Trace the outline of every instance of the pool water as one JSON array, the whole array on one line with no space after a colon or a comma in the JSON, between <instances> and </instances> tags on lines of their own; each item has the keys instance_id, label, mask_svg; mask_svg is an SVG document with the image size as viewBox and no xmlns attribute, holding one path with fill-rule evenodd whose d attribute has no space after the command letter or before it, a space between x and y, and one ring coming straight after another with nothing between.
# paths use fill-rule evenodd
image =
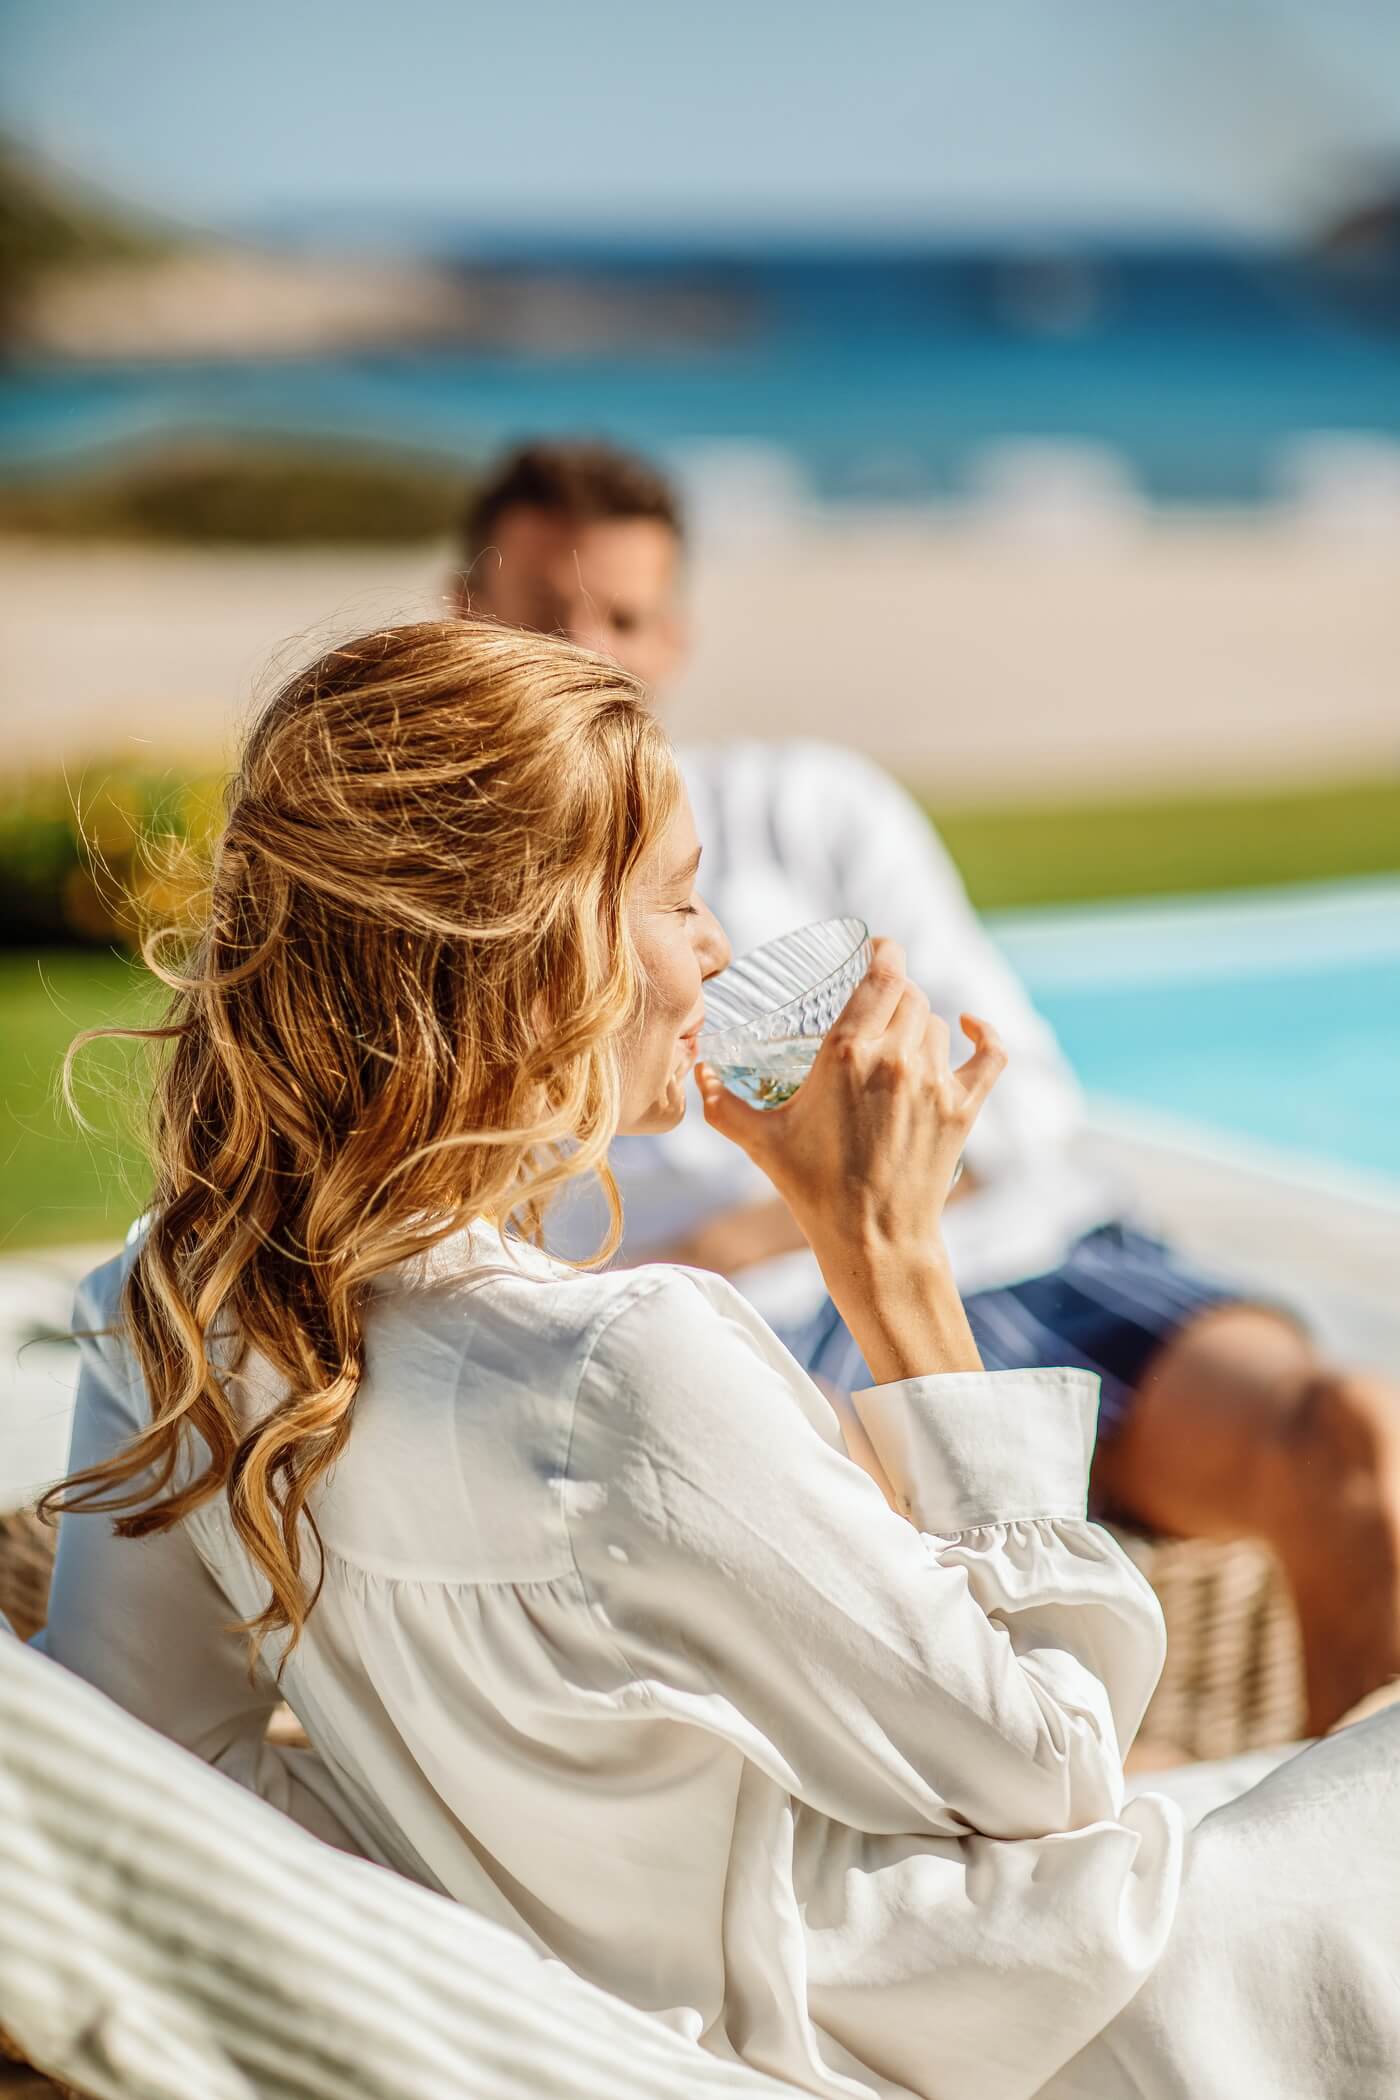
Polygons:
<instances>
[{"instance_id":1,"label":"pool water","mask_svg":"<svg viewBox=\"0 0 1400 2100\"><path fill-rule=\"evenodd\" d=\"M1361 1170L1400 1183L1400 881L1366 882L1183 902L1031 913L993 920L992 930L1054 1029L1087 1090L1104 1101L1186 1121L1308 1161Z\"/></svg>"}]
</instances>

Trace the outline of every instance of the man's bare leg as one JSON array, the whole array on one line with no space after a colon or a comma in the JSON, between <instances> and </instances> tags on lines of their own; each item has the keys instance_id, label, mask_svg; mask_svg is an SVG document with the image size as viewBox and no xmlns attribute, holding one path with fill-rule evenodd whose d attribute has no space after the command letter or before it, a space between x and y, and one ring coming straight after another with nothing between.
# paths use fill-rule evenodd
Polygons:
<instances>
[{"instance_id":1,"label":"man's bare leg","mask_svg":"<svg viewBox=\"0 0 1400 2100\"><path fill-rule=\"evenodd\" d=\"M1200 1315L1160 1350L1150 1364L1123 1427L1096 1455L1093 1484L1100 1501L1151 1529L1187 1537L1259 1537L1276 1550L1292 1585L1301 1625L1310 1733L1320 1733L1375 1687L1400 1672L1400 1393L1379 1378L1339 1371L1322 1361L1300 1330L1267 1309L1231 1304Z\"/></svg>"}]
</instances>

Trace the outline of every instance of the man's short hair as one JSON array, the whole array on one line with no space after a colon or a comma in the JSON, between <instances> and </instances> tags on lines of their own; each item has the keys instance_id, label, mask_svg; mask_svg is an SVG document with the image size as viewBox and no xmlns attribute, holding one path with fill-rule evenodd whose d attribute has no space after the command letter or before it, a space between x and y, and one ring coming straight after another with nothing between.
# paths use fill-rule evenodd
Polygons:
<instances>
[{"instance_id":1,"label":"man's short hair","mask_svg":"<svg viewBox=\"0 0 1400 2100\"><path fill-rule=\"evenodd\" d=\"M683 539L683 517L678 493L665 476L646 459L597 440L532 441L515 449L491 469L473 493L462 518L461 539L464 564L469 567L492 542L501 519L512 510L529 507L583 525L605 521L655 520Z\"/></svg>"}]
</instances>

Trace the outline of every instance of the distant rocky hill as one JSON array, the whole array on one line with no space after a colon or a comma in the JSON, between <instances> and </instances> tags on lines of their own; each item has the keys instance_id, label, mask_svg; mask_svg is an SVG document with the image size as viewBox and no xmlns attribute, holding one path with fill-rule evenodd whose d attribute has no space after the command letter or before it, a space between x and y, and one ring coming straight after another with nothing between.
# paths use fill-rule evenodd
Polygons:
<instances>
[{"instance_id":1,"label":"distant rocky hill","mask_svg":"<svg viewBox=\"0 0 1400 2100\"><path fill-rule=\"evenodd\" d=\"M556 267L465 267L414 257L305 254L175 231L131 216L0 146L0 342L11 357L66 361L252 359L436 348L591 354L633 345L655 349L729 339L747 323L746 303L733 291L705 281L621 282Z\"/></svg>"},{"instance_id":2,"label":"distant rocky hill","mask_svg":"<svg viewBox=\"0 0 1400 2100\"><path fill-rule=\"evenodd\" d=\"M110 206L83 188L42 168L8 141L0 137L0 330L20 323L29 300L53 276L94 266L148 265L169 253L171 239L156 227Z\"/></svg>"}]
</instances>

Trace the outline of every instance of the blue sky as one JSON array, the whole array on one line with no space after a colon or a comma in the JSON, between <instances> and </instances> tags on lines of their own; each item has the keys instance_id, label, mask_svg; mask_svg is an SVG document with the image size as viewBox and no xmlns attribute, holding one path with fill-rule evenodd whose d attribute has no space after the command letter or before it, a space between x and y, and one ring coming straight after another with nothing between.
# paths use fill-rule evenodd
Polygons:
<instances>
[{"instance_id":1,"label":"blue sky","mask_svg":"<svg viewBox=\"0 0 1400 2100\"><path fill-rule=\"evenodd\" d=\"M492 7L447 0L4 0L0 40L0 121L65 165L183 218L237 222L274 210L345 205L450 212L485 226L963 229L997 225L1201 225L1266 230L1307 216L1367 157L1400 156L1400 0L704 0L605 0L591 7L545 0Z\"/></svg>"}]
</instances>

